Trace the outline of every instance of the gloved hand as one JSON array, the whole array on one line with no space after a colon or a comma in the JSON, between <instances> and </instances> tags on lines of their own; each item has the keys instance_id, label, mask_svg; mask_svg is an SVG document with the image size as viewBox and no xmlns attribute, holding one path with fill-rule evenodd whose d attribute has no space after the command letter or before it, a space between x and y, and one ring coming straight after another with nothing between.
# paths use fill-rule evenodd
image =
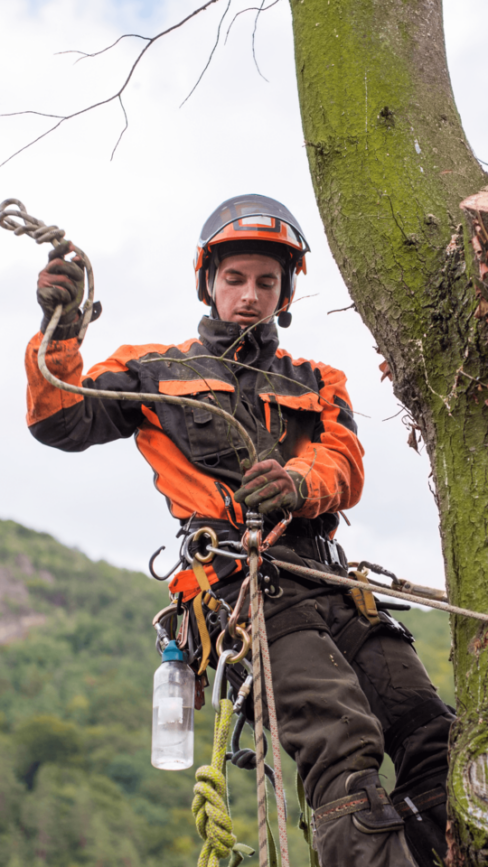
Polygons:
<instances>
[{"instance_id":1,"label":"gloved hand","mask_svg":"<svg viewBox=\"0 0 488 867\"><path fill-rule=\"evenodd\" d=\"M307 496L307 487L304 478L298 473L294 471L287 472L275 459L268 459L257 463L243 475L243 484L234 495L236 502L244 502L248 508L255 509L264 514L281 508L296 511L302 506Z\"/></svg>"},{"instance_id":2,"label":"gloved hand","mask_svg":"<svg viewBox=\"0 0 488 867\"><path fill-rule=\"evenodd\" d=\"M59 322L59 326L70 326L78 319L78 309L82 301L84 289L84 271L82 265L80 268L81 259L77 256L71 261L65 261L64 257L70 252L74 252L71 241L64 241L50 252L48 264L40 273L38 279L37 299L44 313L44 318L40 330L45 330L54 310L59 303L63 304L64 310Z\"/></svg>"}]
</instances>

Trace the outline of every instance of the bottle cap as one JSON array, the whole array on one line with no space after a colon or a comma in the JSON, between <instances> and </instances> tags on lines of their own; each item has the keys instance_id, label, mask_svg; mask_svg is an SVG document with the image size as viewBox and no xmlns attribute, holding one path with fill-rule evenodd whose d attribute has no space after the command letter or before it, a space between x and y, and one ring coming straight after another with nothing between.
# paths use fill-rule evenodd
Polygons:
<instances>
[{"instance_id":1,"label":"bottle cap","mask_svg":"<svg viewBox=\"0 0 488 867\"><path fill-rule=\"evenodd\" d=\"M177 661L185 662L185 656L178 646L176 640L171 640L165 648L162 655L162 662Z\"/></svg>"}]
</instances>

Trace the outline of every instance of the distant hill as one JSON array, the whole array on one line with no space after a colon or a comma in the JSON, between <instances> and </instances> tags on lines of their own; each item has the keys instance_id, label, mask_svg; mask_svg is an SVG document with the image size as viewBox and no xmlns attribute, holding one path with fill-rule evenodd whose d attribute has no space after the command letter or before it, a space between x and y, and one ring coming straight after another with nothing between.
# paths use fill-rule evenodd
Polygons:
<instances>
[{"instance_id":1,"label":"distant hill","mask_svg":"<svg viewBox=\"0 0 488 867\"><path fill-rule=\"evenodd\" d=\"M77 550L63 546L47 534L37 533L9 520L0 522L0 809L0 867L162 867L186 867L197 862L199 843L190 809L195 768L182 772L160 772L150 766L150 742L152 675L159 662L154 646L153 614L167 603L167 590L140 573L118 569L102 561L95 563ZM448 660L450 639L447 617L439 612L411 611L401 618L418 637L417 648L444 700L453 701L452 676ZM231 767L229 777L235 830L241 842L256 844L254 774ZM195 715L196 734L195 767L210 760L213 714L207 693L207 706ZM286 759L285 774L291 818L290 843L292 864L306 863L306 853L296 823L293 763Z\"/></svg>"}]
</instances>

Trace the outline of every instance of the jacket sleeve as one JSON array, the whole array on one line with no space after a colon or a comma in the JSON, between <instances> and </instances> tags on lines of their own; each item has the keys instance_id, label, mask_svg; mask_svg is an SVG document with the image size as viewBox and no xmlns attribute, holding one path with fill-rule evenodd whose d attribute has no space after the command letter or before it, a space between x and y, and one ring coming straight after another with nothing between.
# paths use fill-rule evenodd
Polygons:
<instances>
[{"instance_id":1,"label":"jacket sleeve","mask_svg":"<svg viewBox=\"0 0 488 867\"><path fill-rule=\"evenodd\" d=\"M27 396L28 411L27 420L31 433L42 443L67 451L82 451L93 445L131 436L144 419L140 402L109 400L105 401L63 391L52 386L45 380L38 368L37 355L43 336L40 332L29 343L26 354L26 367L28 383ZM137 375L127 368L119 351L105 362L95 367L83 379L82 370L83 363L77 338L50 342L46 357L47 366L55 376L66 382L84 387L136 392L140 389Z\"/></svg>"},{"instance_id":2,"label":"jacket sleeve","mask_svg":"<svg viewBox=\"0 0 488 867\"><path fill-rule=\"evenodd\" d=\"M362 458L364 451L359 441L350 399L345 386L346 378L343 373L319 363L316 368L320 375L320 401L322 409L312 441L304 444L298 456L287 462L286 469L298 472L306 481L308 491L305 503L295 514L300 517L313 518L325 512L334 512L353 507L359 500L362 492L364 477Z\"/></svg>"}]
</instances>

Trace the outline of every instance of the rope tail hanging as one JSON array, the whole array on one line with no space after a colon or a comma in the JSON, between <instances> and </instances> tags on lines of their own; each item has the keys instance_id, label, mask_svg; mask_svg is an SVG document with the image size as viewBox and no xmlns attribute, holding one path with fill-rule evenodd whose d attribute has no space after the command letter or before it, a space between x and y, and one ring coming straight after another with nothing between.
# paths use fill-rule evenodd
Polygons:
<instances>
[{"instance_id":1,"label":"rope tail hanging","mask_svg":"<svg viewBox=\"0 0 488 867\"><path fill-rule=\"evenodd\" d=\"M238 867L245 855L255 854L252 848L238 843L232 829L232 820L229 814L227 799L227 787L225 773L226 752L233 712L233 704L229 699L222 699L220 703L220 709L215 721L214 740L211 764L197 769L196 774L197 783L194 787L194 797L192 808L198 832L204 843L198 862L198 867L217 867L221 859L231 856L229 867Z\"/></svg>"}]
</instances>

